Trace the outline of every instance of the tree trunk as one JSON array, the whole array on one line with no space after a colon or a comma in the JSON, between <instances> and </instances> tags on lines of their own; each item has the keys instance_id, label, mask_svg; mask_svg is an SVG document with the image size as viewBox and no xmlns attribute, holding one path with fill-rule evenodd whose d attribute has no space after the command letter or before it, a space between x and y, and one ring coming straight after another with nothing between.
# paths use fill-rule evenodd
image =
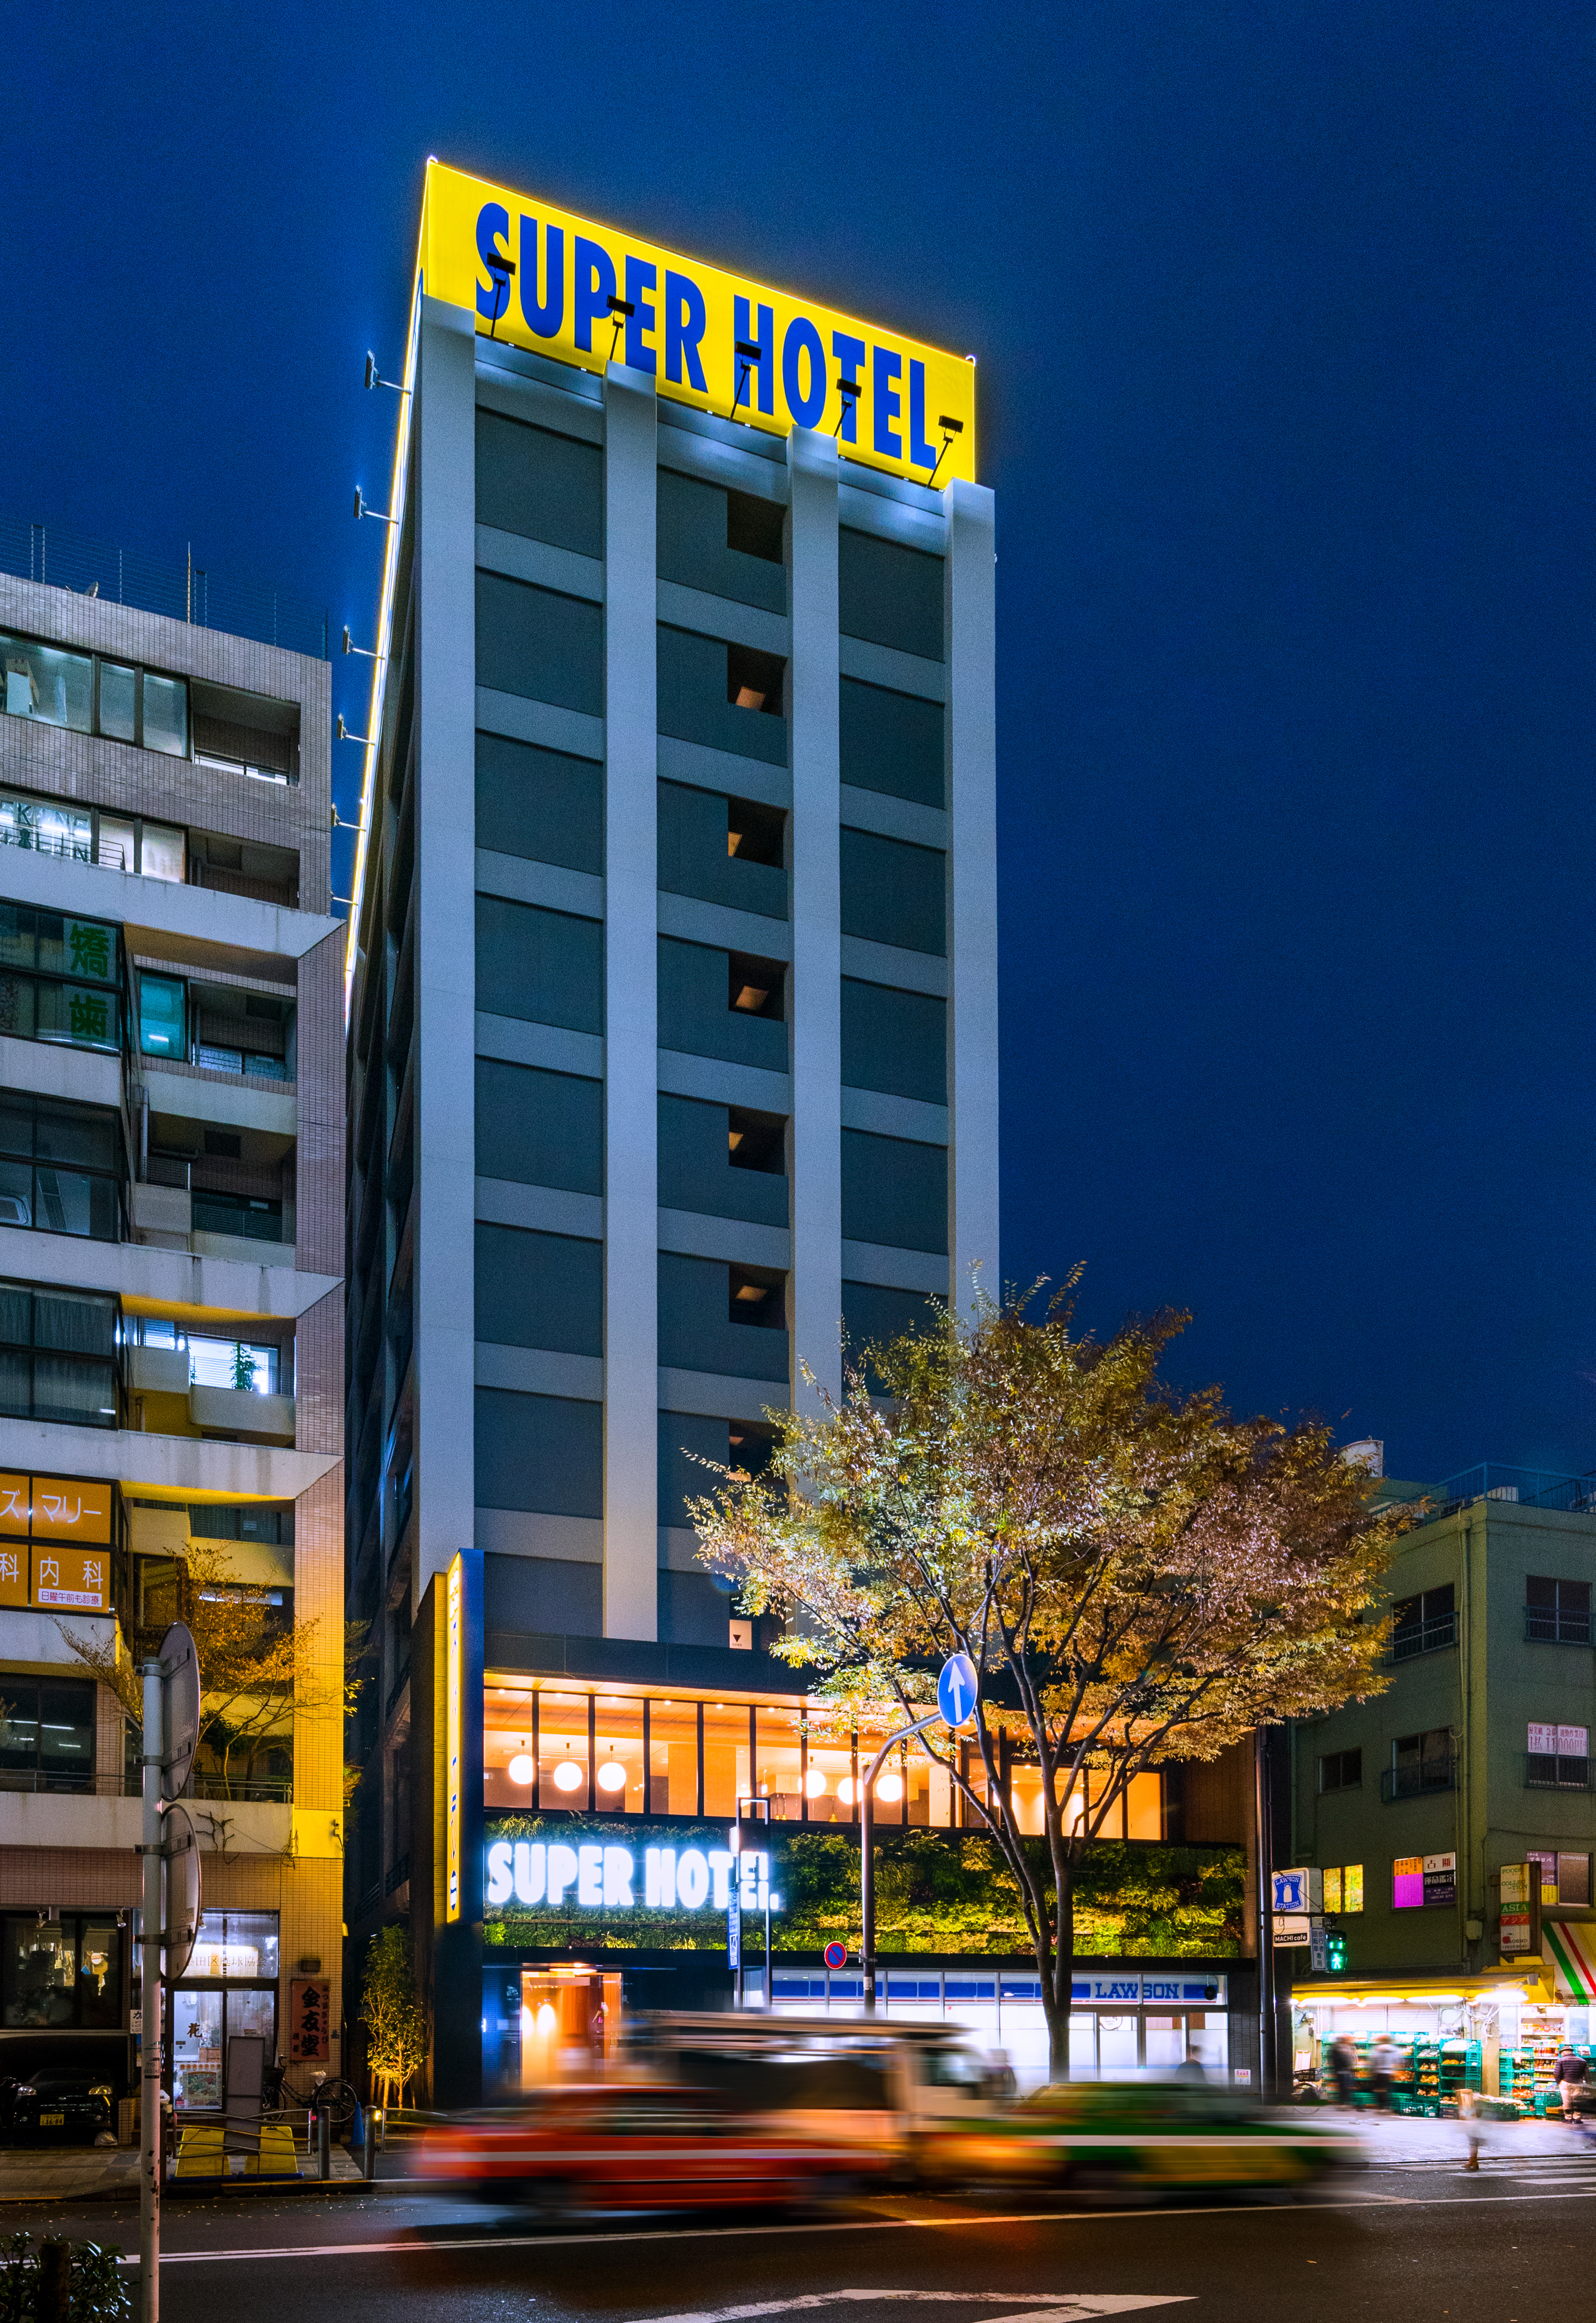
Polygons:
<instances>
[{"instance_id":1,"label":"tree trunk","mask_svg":"<svg viewBox=\"0 0 1596 2323\"><path fill-rule=\"evenodd\" d=\"M1042 1944L1038 1940L1039 1962L1042 1968L1043 2003L1050 2040L1050 2081L1067 2082L1070 2078L1069 2048L1073 1974L1073 1879L1067 1874L1059 1882L1056 1929L1051 1964L1042 1959Z\"/></svg>"}]
</instances>

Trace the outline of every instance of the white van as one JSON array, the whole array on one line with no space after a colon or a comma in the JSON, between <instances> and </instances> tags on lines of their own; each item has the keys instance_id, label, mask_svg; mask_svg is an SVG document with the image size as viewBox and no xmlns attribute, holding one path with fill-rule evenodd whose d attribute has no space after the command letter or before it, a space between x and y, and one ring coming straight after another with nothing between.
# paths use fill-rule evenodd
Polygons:
<instances>
[{"instance_id":1,"label":"white van","mask_svg":"<svg viewBox=\"0 0 1596 2323\"><path fill-rule=\"evenodd\" d=\"M722 2093L743 2112L876 2152L889 2152L912 2172L920 2140L928 2134L974 2126L990 2116L1004 2098L1004 2083L979 2051L954 2029L938 2025L750 2013L661 2012L634 2019L632 2054L664 2079Z\"/></svg>"}]
</instances>

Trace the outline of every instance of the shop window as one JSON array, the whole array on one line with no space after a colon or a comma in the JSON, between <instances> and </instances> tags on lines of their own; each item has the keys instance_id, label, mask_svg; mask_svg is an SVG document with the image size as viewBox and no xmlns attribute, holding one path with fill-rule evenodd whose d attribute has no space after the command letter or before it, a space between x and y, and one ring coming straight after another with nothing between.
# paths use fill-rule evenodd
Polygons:
<instances>
[{"instance_id":1,"label":"shop window","mask_svg":"<svg viewBox=\"0 0 1596 2323\"><path fill-rule=\"evenodd\" d=\"M1322 1794L1361 1788L1362 1780L1362 1752L1360 1748L1323 1755L1319 1758L1319 1789Z\"/></svg>"},{"instance_id":2,"label":"shop window","mask_svg":"<svg viewBox=\"0 0 1596 2323\"><path fill-rule=\"evenodd\" d=\"M696 1704L664 1700L650 1704L648 1800L649 1812L654 1814L693 1815L702 1812L699 1779L698 1716Z\"/></svg>"},{"instance_id":3,"label":"shop window","mask_svg":"<svg viewBox=\"0 0 1596 2323\"><path fill-rule=\"evenodd\" d=\"M5 2025L9 2029L117 2029L123 2023L123 1969L125 1932L114 1914L103 1913L42 1918L32 1914L6 1918L0 1938L0 1989Z\"/></svg>"},{"instance_id":4,"label":"shop window","mask_svg":"<svg viewBox=\"0 0 1596 2323\"><path fill-rule=\"evenodd\" d=\"M1454 1585L1449 1583L1398 1602L1394 1606L1391 1641L1391 1658L1399 1661L1456 1645Z\"/></svg>"},{"instance_id":5,"label":"shop window","mask_svg":"<svg viewBox=\"0 0 1596 2323\"><path fill-rule=\"evenodd\" d=\"M195 1948L181 1984L169 1994L167 2025L175 2112L187 2115L221 2109L226 2041L233 2034L259 2034L264 2040L268 2057L276 2052L276 2008L279 1964L279 1915L274 1913L205 1913L202 1917Z\"/></svg>"},{"instance_id":6,"label":"shop window","mask_svg":"<svg viewBox=\"0 0 1596 2323\"><path fill-rule=\"evenodd\" d=\"M0 651L5 671L5 709L7 715L87 732L92 730L94 658L14 637L0 638Z\"/></svg>"},{"instance_id":7,"label":"shop window","mask_svg":"<svg viewBox=\"0 0 1596 2323\"><path fill-rule=\"evenodd\" d=\"M0 1281L0 1412L7 1417L113 1428L118 1424L120 1406L117 1357L118 1308L115 1299Z\"/></svg>"},{"instance_id":8,"label":"shop window","mask_svg":"<svg viewBox=\"0 0 1596 2323\"><path fill-rule=\"evenodd\" d=\"M183 979L142 972L139 980L139 1024L141 1054L185 1060L187 1054L186 986Z\"/></svg>"},{"instance_id":9,"label":"shop window","mask_svg":"<svg viewBox=\"0 0 1596 2323\"><path fill-rule=\"evenodd\" d=\"M92 1683L6 1676L0 1687L0 1789L46 1792L87 1792L94 1789L96 1761L96 1688Z\"/></svg>"},{"instance_id":10,"label":"shop window","mask_svg":"<svg viewBox=\"0 0 1596 2323\"><path fill-rule=\"evenodd\" d=\"M1390 1801L1455 1789L1456 1764L1454 1738L1449 1729L1439 1729L1401 1737L1392 1744L1392 1762L1382 1778L1382 1795Z\"/></svg>"},{"instance_id":11,"label":"shop window","mask_svg":"<svg viewBox=\"0 0 1596 2323\"><path fill-rule=\"evenodd\" d=\"M0 1033L19 1038L115 1052L121 1042L120 994L123 982L120 931L115 924L14 904L0 904Z\"/></svg>"},{"instance_id":12,"label":"shop window","mask_svg":"<svg viewBox=\"0 0 1596 2323\"><path fill-rule=\"evenodd\" d=\"M1588 1646L1591 1641L1591 1583L1528 1575L1526 1584L1526 1641L1548 1642Z\"/></svg>"},{"instance_id":13,"label":"shop window","mask_svg":"<svg viewBox=\"0 0 1596 2323\"><path fill-rule=\"evenodd\" d=\"M747 1705L703 1705L703 1813L719 1820L736 1816L738 1798L750 1795L751 1716Z\"/></svg>"}]
</instances>

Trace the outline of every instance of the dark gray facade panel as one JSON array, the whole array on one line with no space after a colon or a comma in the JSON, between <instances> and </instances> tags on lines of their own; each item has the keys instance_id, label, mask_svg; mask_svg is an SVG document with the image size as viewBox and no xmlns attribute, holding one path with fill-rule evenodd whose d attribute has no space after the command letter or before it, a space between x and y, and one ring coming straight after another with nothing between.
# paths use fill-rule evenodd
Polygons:
<instances>
[{"instance_id":1,"label":"dark gray facade panel","mask_svg":"<svg viewBox=\"0 0 1596 2323\"><path fill-rule=\"evenodd\" d=\"M597 1402L522 1393L478 1386L474 1392L475 1505L582 1518L601 1517L602 1499L602 1406ZM585 1633L599 1634L597 1622Z\"/></svg>"},{"instance_id":2,"label":"dark gray facade panel","mask_svg":"<svg viewBox=\"0 0 1596 2323\"><path fill-rule=\"evenodd\" d=\"M604 616L602 608L593 602L479 569L476 574L476 676L478 685L598 717L603 716Z\"/></svg>"},{"instance_id":3,"label":"dark gray facade panel","mask_svg":"<svg viewBox=\"0 0 1596 2323\"><path fill-rule=\"evenodd\" d=\"M942 558L844 527L839 532L839 611L840 633L937 662L944 659L943 601L944 571Z\"/></svg>"},{"instance_id":4,"label":"dark gray facade panel","mask_svg":"<svg viewBox=\"0 0 1596 2323\"><path fill-rule=\"evenodd\" d=\"M839 748L840 777L842 784L895 796L940 809L945 805L944 711L942 704L844 676L840 681Z\"/></svg>"},{"instance_id":5,"label":"dark gray facade panel","mask_svg":"<svg viewBox=\"0 0 1596 2323\"><path fill-rule=\"evenodd\" d=\"M732 1166L729 1158L729 1108L661 1092L658 1101L658 1181L660 1207L785 1228L788 1223L788 1181L785 1174Z\"/></svg>"},{"instance_id":6,"label":"dark gray facade panel","mask_svg":"<svg viewBox=\"0 0 1596 2323\"><path fill-rule=\"evenodd\" d=\"M603 870L603 769L600 763L481 731L476 735L476 847L600 876Z\"/></svg>"},{"instance_id":7,"label":"dark gray facade panel","mask_svg":"<svg viewBox=\"0 0 1596 2323\"><path fill-rule=\"evenodd\" d=\"M842 1231L844 1239L945 1255L948 1249L948 1171L946 1148L844 1128L841 1136Z\"/></svg>"},{"instance_id":8,"label":"dark gray facade panel","mask_svg":"<svg viewBox=\"0 0 1596 2323\"><path fill-rule=\"evenodd\" d=\"M661 1409L658 1423L659 1523L662 1527L689 1529L691 1521L685 1508L686 1501L711 1493L723 1481L700 1463L708 1460L723 1468L729 1464L729 1424L727 1420Z\"/></svg>"},{"instance_id":9,"label":"dark gray facade panel","mask_svg":"<svg viewBox=\"0 0 1596 2323\"><path fill-rule=\"evenodd\" d=\"M846 978L841 980L841 1078L843 1085L940 1105L947 1103L947 1003L940 998Z\"/></svg>"},{"instance_id":10,"label":"dark gray facade panel","mask_svg":"<svg viewBox=\"0 0 1596 2323\"><path fill-rule=\"evenodd\" d=\"M479 1222L475 1226L475 1336L481 1342L592 1356L603 1354L601 1244L595 1240Z\"/></svg>"},{"instance_id":11,"label":"dark gray facade panel","mask_svg":"<svg viewBox=\"0 0 1596 2323\"><path fill-rule=\"evenodd\" d=\"M479 895L476 900L476 1006L478 1011L600 1035L603 1033L602 923L499 898Z\"/></svg>"},{"instance_id":12,"label":"dark gray facade panel","mask_svg":"<svg viewBox=\"0 0 1596 2323\"><path fill-rule=\"evenodd\" d=\"M658 785L658 877L660 889L784 921L788 917L788 880L784 867L739 858L727 851L731 803L727 796L661 779Z\"/></svg>"},{"instance_id":13,"label":"dark gray facade panel","mask_svg":"<svg viewBox=\"0 0 1596 2323\"><path fill-rule=\"evenodd\" d=\"M843 933L932 956L946 956L946 858L943 852L844 826L840 834L841 927Z\"/></svg>"},{"instance_id":14,"label":"dark gray facade panel","mask_svg":"<svg viewBox=\"0 0 1596 2323\"><path fill-rule=\"evenodd\" d=\"M864 1362L867 1346L884 1344L915 1331L935 1332L943 1327L937 1308L929 1299L916 1292L844 1280L842 1286L842 1313L847 1339L847 1361L851 1366L864 1363L871 1391L879 1391L883 1384L873 1364Z\"/></svg>"},{"instance_id":15,"label":"dark gray facade panel","mask_svg":"<svg viewBox=\"0 0 1596 2323\"><path fill-rule=\"evenodd\" d=\"M481 1177L595 1195L602 1194L602 1084L598 1080L479 1057L475 1065L476 1174Z\"/></svg>"},{"instance_id":16,"label":"dark gray facade panel","mask_svg":"<svg viewBox=\"0 0 1596 2323\"><path fill-rule=\"evenodd\" d=\"M594 558L603 556L603 488L601 451L591 444L479 408L475 418L476 522Z\"/></svg>"},{"instance_id":17,"label":"dark gray facade panel","mask_svg":"<svg viewBox=\"0 0 1596 2323\"><path fill-rule=\"evenodd\" d=\"M725 1648L728 1644L730 1595L717 1588L709 1573L691 1574L662 1569L658 1576L659 1599L658 1634L661 1640L674 1644Z\"/></svg>"},{"instance_id":18,"label":"dark gray facade panel","mask_svg":"<svg viewBox=\"0 0 1596 2323\"><path fill-rule=\"evenodd\" d=\"M658 1043L662 1049L715 1058L783 1073L787 1070L787 1028L784 1022L736 1010L729 1005L729 959L726 950L663 937L658 940Z\"/></svg>"},{"instance_id":19,"label":"dark gray facade panel","mask_svg":"<svg viewBox=\"0 0 1596 2323\"><path fill-rule=\"evenodd\" d=\"M775 712L737 707L729 692L729 654L736 650L722 641L661 623L657 632L657 727L661 734L784 767L788 758L786 719Z\"/></svg>"},{"instance_id":20,"label":"dark gray facade panel","mask_svg":"<svg viewBox=\"0 0 1596 2323\"><path fill-rule=\"evenodd\" d=\"M601 1634L602 1568L596 1564L488 1553L484 1558L485 1630L489 1632L525 1636L572 1635L592 1637Z\"/></svg>"},{"instance_id":21,"label":"dark gray facade panel","mask_svg":"<svg viewBox=\"0 0 1596 2323\"><path fill-rule=\"evenodd\" d=\"M658 475L657 570L662 578L778 614L786 613L786 575L780 552L783 510L769 504L753 501L724 486L697 480L662 467ZM740 519L776 546L775 559L731 545Z\"/></svg>"},{"instance_id":22,"label":"dark gray facade panel","mask_svg":"<svg viewBox=\"0 0 1596 2323\"><path fill-rule=\"evenodd\" d=\"M785 1383L788 1376L788 1334L783 1329L730 1322L730 1271L724 1262L660 1253L658 1262L659 1360L661 1367L703 1372L724 1376Z\"/></svg>"}]
</instances>

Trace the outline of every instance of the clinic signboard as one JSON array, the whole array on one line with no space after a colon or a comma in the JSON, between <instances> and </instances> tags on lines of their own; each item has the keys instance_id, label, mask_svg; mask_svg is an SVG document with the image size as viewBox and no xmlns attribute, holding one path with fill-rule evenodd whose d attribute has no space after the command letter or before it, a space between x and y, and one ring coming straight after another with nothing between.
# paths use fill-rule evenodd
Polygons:
<instances>
[{"instance_id":1,"label":"clinic signboard","mask_svg":"<svg viewBox=\"0 0 1596 2323\"><path fill-rule=\"evenodd\" d=\"M115 1483L5 1472L0 1473L0 1606L28 1607L56 1612L103 1612L110 1611Z\"/></svg>"},{"instance_id":2,"label":"clinic signboard","mask_svg":"<svg viewBox=\"0 0 1596 2323\"><path fill-rule=\"evenodd\" d=\"M842 458L932 485L975 477L975 360L932 348L905 335L568 211L544 198L428 161L418 254L419 287L428 295L475 315L477 335L600 374L613 361L653 380L657 395L784 438L797 426L833 436Z\"/></svg>"}]
</instances>

